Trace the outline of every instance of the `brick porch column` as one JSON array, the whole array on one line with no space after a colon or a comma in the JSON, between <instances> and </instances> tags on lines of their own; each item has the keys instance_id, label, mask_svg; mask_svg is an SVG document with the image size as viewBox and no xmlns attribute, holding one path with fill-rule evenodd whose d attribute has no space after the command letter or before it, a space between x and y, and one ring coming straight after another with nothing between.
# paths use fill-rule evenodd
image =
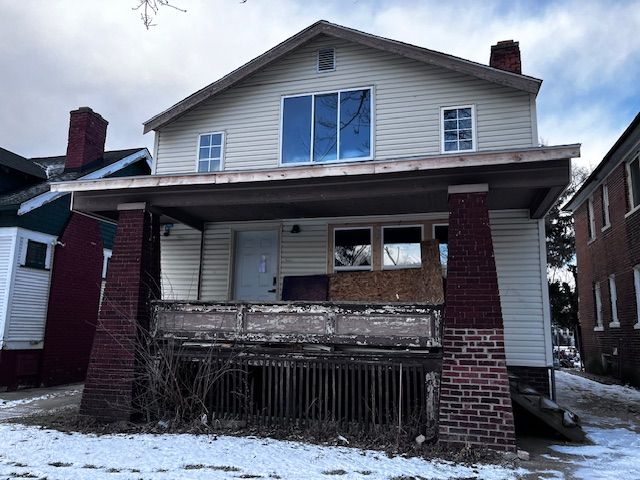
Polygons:
<instances>
[{"instance_id":1,"label":"brick porch column","mask_svg":"<svg viewBox=\"0 0 640 480\"><path fill-rule=\"evenodd\" d=\"M487 204L487 185L463 185L449 187L449 222L447 284L445 300L442 377L439 415L439 440L447 444L482 446L498 450L515 451L515 433L505 356L503 323Z\"/></svg>"},{"instance_id":2,"label":"brick porch column","mask_svg":"<svg viewBox=\"0 0 640 480\"><path fill-rule=\"evenodd\" d=\"M159 257L159 226L158 217L146 210L145 203L118 205L119 215L113 251L107 274L107 280L95 335L80 409L81 413L103 420L129 420L134 412L136 369L139 365L136 353L136 339L148 330L150 317L149 300L160 296L159 280L160 276Z\"/></svg>"}]
</instances>

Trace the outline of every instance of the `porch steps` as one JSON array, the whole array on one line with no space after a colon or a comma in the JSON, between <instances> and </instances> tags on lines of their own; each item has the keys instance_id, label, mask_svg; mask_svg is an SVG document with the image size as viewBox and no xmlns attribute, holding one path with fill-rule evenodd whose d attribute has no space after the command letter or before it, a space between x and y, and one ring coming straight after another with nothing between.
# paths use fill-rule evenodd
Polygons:
<instances>
[{"instance_id":1,"label":"porch steps","mask_svg":"<svg viewBox=\"0 0 640 480\"><path fill-rule=\"evenodd\" d=\"M569 440L576 442L583 442L586 435L582 429L579 417L575 414L521 381L516 375L510 374L509 376L510 388L512 401L519 405L537 418L542 421Z\"/></svg>"}]
</instances>

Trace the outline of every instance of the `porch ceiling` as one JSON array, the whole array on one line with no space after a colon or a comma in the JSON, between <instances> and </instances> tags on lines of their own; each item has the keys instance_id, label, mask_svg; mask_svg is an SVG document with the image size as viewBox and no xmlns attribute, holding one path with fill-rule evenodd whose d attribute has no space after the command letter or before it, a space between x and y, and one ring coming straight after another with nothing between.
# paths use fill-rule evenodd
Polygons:
<instances>
[{"instance_id":1,"label":"porch ceiling","mask_svg":"<svg viewBox=\"0 0 640 480\"><path fill-rule=\"evenodd\" d=\"M105 182L82 185L59 184L53 188L58 191L74 191L73 210L117 220L117 205L124 203L145 202L161 213L165 221L185 223L196 228L201 227L203 222L214 222L367 215L403 214L447 211L447 188L452 185L485 183L489 185L488 203L490 209L529 209L533 218L541 218L570 181L570 158L546 158L542 161L512 163L467 165L463 168L447 165L447 168L422 168L418 161L412 160L414 168L381 170L382 162L376 162L378 170L364 169L359 165L341 167L345 174L328 176L308 175L288 175L284 172L295 169L270 170L267 174L268 182L261 178L266 172L242 172L227 174L227 180L223 184L221 176L226 174L208 174L209 178L219 177L207 183L203 182L204 175L191 175L115 179ZM246 181L233 181L232 174L239 178L245 175ZM337 167L321 166L326 169Z\"/></svg>"}]
</instances>

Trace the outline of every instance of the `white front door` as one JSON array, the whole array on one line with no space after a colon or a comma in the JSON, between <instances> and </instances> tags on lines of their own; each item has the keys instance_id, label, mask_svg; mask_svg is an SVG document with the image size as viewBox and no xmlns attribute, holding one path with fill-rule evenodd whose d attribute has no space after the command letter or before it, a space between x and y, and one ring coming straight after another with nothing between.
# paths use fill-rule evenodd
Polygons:
<instances>
[{"instance_id":1,"label":"white front door","mask_svg":"<svg viewBox=\"0 0 640 480\"><path fill-rule=\"evenodd\" d=\"M248 301L276 301L276 295L278 272L277 260L278 256L278 231L240 231L236 232L234 271L234 299Z\"/></svg>"}]
</instances>

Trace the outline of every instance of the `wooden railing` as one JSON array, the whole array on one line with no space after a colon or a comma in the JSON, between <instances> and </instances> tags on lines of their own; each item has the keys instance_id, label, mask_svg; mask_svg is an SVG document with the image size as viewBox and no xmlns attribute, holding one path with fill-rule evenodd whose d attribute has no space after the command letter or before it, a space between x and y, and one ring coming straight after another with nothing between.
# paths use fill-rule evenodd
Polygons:
<instances>
[{"instance_id":1,"label":"wooden railing","mask_svg":"<svg viewBox=\"0 0 640 480\"><path fill-rule=\"evenodd\" d=\"M442 306L411 304L346 304L331 302L228 303L180 302L172 301L157 301L153 303L154 315L153 330L156 337L172 338L199 341L231 341L252 344L278 343L297 344L325 344L379 347L434 348L441 347L441 328Z\"/></svg>"}]
</instances>

